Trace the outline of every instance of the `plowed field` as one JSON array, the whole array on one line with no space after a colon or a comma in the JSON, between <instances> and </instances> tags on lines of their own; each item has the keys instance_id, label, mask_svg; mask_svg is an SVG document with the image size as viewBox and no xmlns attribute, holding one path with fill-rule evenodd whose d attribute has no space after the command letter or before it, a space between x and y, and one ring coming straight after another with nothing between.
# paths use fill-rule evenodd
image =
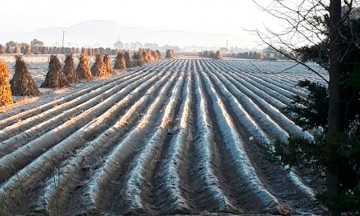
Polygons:
<instances>
[{"instance_id":1,"label":"plowed field","mask_svg":"<svg viewBox=\"0 0 360 216\"><path fill-rule=\"evenodd\" d=\"M300 136L312 139L311 135L293 123L290 116L282 112L282 108L290 103L294 95L307 96L306 90L294 86L299 79L320 80L300 66L284 70L294 64L287 62L253 62L234 60L217 61L206 59L176 59L160 61L108 79L99 81L93 85L85 85L75 91L64 93L53 100L31 106L18 107L19 112L0 113L0 213L13 212L21 214L33 212L54 215L72 215L88 213L103 213L114 215L130 213L137 214L203 214L209 212L260 214L285 214L288 210L292 214L322 214L322 209L314 200L314 191L301 173L294 170L290 171L277 164L268 161L268 152L272 151L274 140L286 141L288 136Z\"/></svg>"}]
</instances>

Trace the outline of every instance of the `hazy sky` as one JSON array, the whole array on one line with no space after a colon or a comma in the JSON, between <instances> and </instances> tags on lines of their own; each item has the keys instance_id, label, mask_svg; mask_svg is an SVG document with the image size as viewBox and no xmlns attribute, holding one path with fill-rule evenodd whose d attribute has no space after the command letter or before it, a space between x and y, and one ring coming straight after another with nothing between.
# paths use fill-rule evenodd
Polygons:
<instances>
[{"instance_id":1,"label":"hazy sky","mask_svg":"<svg viewBox=\"0 0 360 216\"><path fill-rule=\"evenodd\" d=\"M119 22L122 26L141 27L151 29L176 30L211 33L223 33L237 36L246 37L250 46L255 46L256 37L250 37L250 33L245 30L251 30L265 26L276 27L276 19L270 17L258 7L250 0L151 0L105 0L101 1L79 0L61 0L57 1L43 0L19 0L14 2L13 0L2 0L1 4L0 19L0 24L5 24L9 26L9 29L17 29L20 27L30 30L35 30L43 27L52 26L70 26L85 20L113 20ZM268 0L257 0L263 4L267 4Z\"/></svg>"}]
</instances>

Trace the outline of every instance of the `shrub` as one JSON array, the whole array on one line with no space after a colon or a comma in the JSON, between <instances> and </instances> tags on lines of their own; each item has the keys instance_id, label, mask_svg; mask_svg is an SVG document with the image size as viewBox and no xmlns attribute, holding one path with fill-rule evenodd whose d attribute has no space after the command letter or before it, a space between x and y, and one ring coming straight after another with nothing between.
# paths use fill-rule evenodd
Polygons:
<instances>
[{"instance_id":1,"label":"shrub","mask_svg":"<svg viewBox=\"0 0 360 216\"><path fill-rule=\"evenodd\" d=\"M338 167L339 196L335 199L327 194L327 190L317 195L317 198L330 209L345 212L353 212L356 216L360 210L360 144L360 119L359 110L360 104L359 83L357 78L353 78L351 75L359 76L359 70L355 67L350 76L355 83L348 83L345 78L344 84L340 90L342 97L342 103L347 105L340 108L343 121L340 121L343 131L339 133L337 139L338 145L330 148L327 142L328 119L327 107L329 106L329 96L328 89L322 85L308 80L300 81L298 85L307 89L309 93L307 97L295 97L293 102L284 109L292 115L296 124L307 130L312 130L316 131L314 142L305 139L294 137L290 137L287 143L275 142L275 156L280 159L284 165L297 166L302 166L313 172L314 179L318 179L319 172L324 175L319 176L326 180L326 174L332 167L335 162ZM329 151L333 151L333 155L329 155Z\"/></svg>"}]
</instances>

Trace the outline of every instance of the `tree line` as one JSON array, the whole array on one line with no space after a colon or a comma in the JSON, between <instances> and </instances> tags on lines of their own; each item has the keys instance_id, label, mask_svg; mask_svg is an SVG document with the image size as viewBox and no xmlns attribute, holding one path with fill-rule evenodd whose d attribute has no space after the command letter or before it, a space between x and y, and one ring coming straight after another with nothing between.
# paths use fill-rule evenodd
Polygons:
<instances>
[{"instance_id":1,"label":"tree line","mask_svg":"<svg viewBox=\"0 0 360 216\"><path fill-rule=\"evenodd\" d=\"M67 54L71 53L75 54L86 53L91 56L98 54L101 54L116 55L119 49L103 48L104 47L94 48L89 48L81 47L83 48L75 47L63 47L51 46L53 47L44 46L42 42L40 41L42 43L33 43L29 44L23 43L18 43L13 41L9 41L5 46L0 44L0 54L22 54L26 55L37 54L54 54L52 55L61 54Z\"/></svg>"}]
</instances>

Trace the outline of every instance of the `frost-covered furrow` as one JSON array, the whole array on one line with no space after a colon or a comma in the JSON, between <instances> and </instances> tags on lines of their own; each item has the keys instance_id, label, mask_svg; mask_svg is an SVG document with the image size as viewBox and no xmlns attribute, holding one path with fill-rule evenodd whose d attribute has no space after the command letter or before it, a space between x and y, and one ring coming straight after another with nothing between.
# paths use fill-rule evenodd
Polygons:
<instances>
[{"instance_id":1,"label":"frost-covered furrow","mask_svg":"<svg viewBox=\"0 0 360 216\"><path fill-rule=\"evenodd\" d=\"M287 117L283 114L282 115L281 111L266 101L264 99L263 95L260 95L260 96L256 94L252 91L246 88L245 89L245 85L241 85L244 83L239 82L231 77L232 76L227 75L226 72L222 72L222 75L228 79L236 88L251 99L264 113L270 117L272 121L276 122L279 126L289 134L293 136L303 137L307 139L312 140L313 138L308 132L304 132L303 130ZM283 136L281 139L284 138Z\"/></svg>"},{"instance_id":2,"label":"frost-covered furrow","mask_svg":"<svg viewBox=\"0 0 360 216\"><path fill-rule=\"evenodd\" d=\"M304 90L296 87L297 82L296 81L288 80L284 78L284 75L281 74L272 75L267 74L262 76L259 74L255 75L260 78L263 78L268 79L275 83L276 83L276 85L281 87L285 89L290 89L297 94L299 92L300 94L304 94ZM281 77L280 75L282 75Z\"/></svg>"},{"instance_id":3,"label":"frost-covered furrow","mask_svg":"<svg viewBox=\"0 0 360 216\"><path fill-rule=\"evenodd\" d=\"M287 83L292 87L296 89L301 92L303 93L299 94L303 97L306 97L308 93L308 90L305 88L298 86L299 81L308 80L315 83L320 84L326 87L328 85L324 80L319 77L314 76L311 72L306 72L305 74L303 73L294 75L286 74L281 74L281 76L273 76L275 77L270 76L269 78L277 79L281 79L283 83ZM326 75L324 74L322 75L326 77Z\"/></svg>"},{"instance_id":4,"label":"frost-covered furrow","mask_svg":"<svg viewBox=\"0 0 360 216\"><path fill-rule=\"evenodd\" d=\"M260 67L259 66L259 60L245 59L238 61L222 61L218 63L222 64L225 67L231 67L236 70L241 71L248 73L255 74L261 72L265 73L264 74L268 73L268 72L270 68L267 67L266 70L264 70Z\"/></svg>"},{"instance_id":5,"label":"frost-covered furrow","mask_svg":"<svg viewBox=\"0 0 360 216\"><path fill-rule=\"evenodd\" d=\"M224 76L233 80L235 79L236 84L237 82L241 83L241 85L245 87L241 90L244 94L243 90L252 93L250 94L254 93L265 100L268 103L275 107L279 110L282 110L286 105L290 105L292 101L293 100L263 85L256 82L255 82L246 76L241 72L235 72L228 69L225 68L227 67L221 67L224 65L219 63L222 61L210 62L212 61L208 61L204 63L212 68L215 68L211 70L213 71L220 72ZM214 67L214 65L219 65L219 67ZM218 68L218 70L215 69Z\"/></svg>"},{"instance_id":6,"label":"frost-covered furrow","mask_svg":"<svg viewBox=\"0 0 360 216\"><path fill-rule=\"evenodd\" d=\"M58 104L47 110L41 109L44 111L19 122L7 127L0 131L0 141L3 141L21 133L26 131L26 130L35 126L37 131L36 134L39 135L41 134L39 122L43 123L42 127L48 130L57 125L53 122L63 122L67 120L72 116L78 115L81 111L93 106L97 102L101 101L101 96L99 101L96 98L97 95L105 94L110 95L117 91L128 84L133 82L141 77L143 75L137 74L137 76L130 77L130 79L116 79L112 82L103 85L85 92L66 102ZM31 135L32 131L31 130L26 133ZM21 144L17 142L17 146L20 146ZM46 122L49 124L44 124ZM28 140L30 138L27 136Z\"/></svg>"},{"instance_id":7,"label":"frost-covered furrow","mask_svg":"<svg viewBox=\"0 0 360 216\"><path fill-rule=\"evenodd\" d=\"M290 81L296 85L297 84L299 80L304 80L306 79L311 81L314 82L320 83L324 85L327 85L327 83L321 78L314 74L310 71L308 70L306 70L302 72L292 73L285 73L277 75L276 77L278 77L284 80L285 81ZM321 75L322 74L326 79L328 75L318 71Z\"/></svg>"},{"instance_id":8,"label":"frost-covered furrow","mask_svg":"<svg viewBox=\"0 0 360 216\"><path fill-rule=\"evenodd\" d=\"M276 74L269 74L263 75L267 78L275 81L278 82L279 82L283 85L288 87L286 88L292 88L297 84L296 80L293 80L286 77L286 73L280 73ZM257 75L259 78L259 76L261 77L258 73Z\"/></svg>"},{"instance_id":9,"label":"frost-covered furrow","mask_svg":"<svg viewBox=\"0 0 360 216\"><path fill-rule=\"evenodd\" d=\"M223 73L224 75L228 75L230 76L238 82L240 83L252 92L253 92L271 104L275 107L279 109L281 109L287 105L290 105L292 101L290 98L283 95L274 90L267 87L259 83L255 82L250 78L244 77L246 76L239 77L239 74L226 69L222 69L218 71Z\"/></svg>"},{"instance_id":10,"label":"frost-covered furrow","mask_svg":"<svg viewBox=\"0 0 360 216\"><path fill-rule=\"evenodd\" d=\"M211 99L211 102L213 107L215 118L219 127L223 143L217 145L223 157L222 166L228 170L232 170L229 174L229 178L226 184L231 185L233 192L240 196L238 197L243 203L241 204L243 209L249 211L256 209L260 213L272 213L276 214L281 212L282 207L278 200L268 191L266 189L260 180L245 151L243 143L231 117L226 109L223 101L214 88L213 84L208 80L205 79L204 81L207 93ZM256 200L256 203L252 203L251 200Z\"/></svg>"},{"instance_id":11,"label":"frost-covered furrow","mask_svg":"<svg viewBox=\"0 0 360 216\"><path fill-rule=\"evenodd\" d=\"M154 134L149 139L145 141L145 147L138 156L131 163L129 171L126 178L127 180L123 197L125 205L130 207L127 211L127 213L131 212L135 212L142 208L147 213L156 214L156 206L152 205L153 200L152 198L155 191L152 187L152 175L155 174L154 170L161 156L161 152L164 147L164 143L169 129L169 124L174 121L175 106L177 106L179 102L179 98L184 80L184 74L180 72L180 76L171 92L171 96L164 110L161 122Z\"/></svg>"},{"instance_id":12,"label":"frost-covered furrow","mask_svg":"<svg viewBox=\"0 0 360 216\"><path fill-rule=\"evenodd\" d=\"M294 76L289 76L289 74L278 74L274 75L267 75L267 78L270 79L274 80L284 85L288 86L288 88L291 88L298 93L295 94L301 95L299 96L305 97L309 94L308 93L307 89L298 86L299 79L300 80L304 80L302 76L297 77L293 75Z\"/></svg>"},{"instance_id":13,"label":"frost-covered furrow","mask_svg":"<svg viewBox=\"0 0 360 216\"><path fill-rule=\"evenodd\" d=\"M193 87L195 103L192 104L193 116L193 122L192 141L184 153L182 157L184 161L182 163L184 167L182 177L186 179L186 183L187 187L185 189L187 197L193 209L198 212L202 211L219 212L238 212L242 211L234 208L222 190L220 181L215 174L216 165L214 165L214 135L210 118L208 111L208 102L204 94L203 88L200 81L198 72L194 71L194 83Z\"/></svg>"},{"instance_id":14,"label":"frost-covered furrow","mask_svg":"<svg viewBox=\"0 0 360 216\"><path fill-rule=\"evenodd\" d=\"M4 133L4 129L9 126L17 123L22 121L22 124L17 125L16 127L21 127L23 130L23 125L23 121L29 118L37 115L43 113L48 110L53 109L57 106L64 104L90 92L97 90L102 87L109 84L121 81L125 81L135 76L140 73L137 71L133 71L135 72L123 74L113 79L107 80L89 87L87 86L74 92L69 93L64 96L60 98L47 103L41 105L31 109L25 110L22 108L20 113L11 116L0 120L0 129L1 127L0 135Z\"/></svg>"},{"instance_id":15,"label":"frost-covered furrow","mask_svg":"<svg viewBox=\"0 0 360 216\"><path fill-rule=\"evenodd\" d=\"M247 74L239 73L236 75L240 78L245 79L252 84L257 86L260 85L266 86L268 88L273 90L281 95L285 96L291 100L294 99L294 98L296 94L292 92L282 88L272 83L268 82L265 81L260 78L257 77L252 74ZM256 83L258 84L255 84Z\"/></svg>"},{"instance_id":16,"label":"frost-covered furrow","mask_svg":"<svg viewBox=\"0 0 360 216\"><path fill-rule=\"evenodd\" d=\"M116 143L116 140L125 133L126 129L132 126L140 117L138 113L145 109L149 101L156 97L155 93L159 90L161 85L166 81L166 79L162 79L149 89L136 103L132 105L120 119L113 125L93 140L84 144L84 148L77 151L77 154L64 163L60 170L56 170L52 178L48 180L44 195L41 199L40 203L44 203L48 212L58 211L58 205L62 206L62 210L66 210L71 191L75 190L75 187L80 184L81 185L80 179L81 179L82 170L90 164L91 158L96 159L95 155L101 156L103 154ZM110 109L121 109L123 103L119 102ZM163 77L167 79L167 76Z\"/></svg>"},{"instance_id":17,"label":"frost-covered furrow","mask_svg":"<svg viewBox=\"0 0 360 216\"><path fill-rule=\"evenodd\" d=\"M271 143L277 140L281 141L286 142L288 138L287 132L282 129L277 123L272 120L270 116L263 112L254 102L231 83L225 78L214 71L207 73L208 75L204 74L204 77L208 80L207 76L209 75L212 79L214 83L218 88L223 96L222 98L230 104L231 108L235 114L238 120L246 131L249 136L254 138L258 143L264 143L267 147Z\"/></svg>"},{"instance_id":18,"label":"frost-covered furrow","mask_svg":"<svg viewBox=\"0 0 360 216\"><path fill-rule=\"evenodd\" d=\"M247 88L266 100L266 101L279 109L281 109L285 107L286 106L291 105L293 98L287 97L291 95L286 96L279 92L270 88L269 87L255 81L254 81L250 78L235 74L228 74L238 82L242 84ZM292 97L294 96L293 94Z\"/></svg>"},{"instance_id":19,"label":"frost-covered furrow","mask_svg":"<svg viewBox=\"0 0 360 216\"><path fill-rule=\"evenodd\" d=\"M119 84L115 83L110 84L110 88L106 87L105 91L97 91L93 94L88 94L81 96L83 103L81 104L71 104L72 107L56 116L50 119L43 119L41 113L39 117L35 116L33 122L30 123L35 125L33 127L28 129L18 134L14 135L8 139L3 141L0 145L0 158L9 153L24 145L34 139L34 141L47 132L57 128L63 124L72 124L81 120L80 116L87 112L86 110L92 109L99 104L106 98L119 96L116 93L120 91L125 95L131 92L136 86L131 84L135 81L139 83L144 80L149 79L152 75L147 73L147 76L143 77L140 75L131 79L126 81Z\"/></svg>"},{"instance_id":20,"label":"frost-covered furrow","mask_svg":"<svg viewBox=\"0 0 360 216\"><path fill-rule=\"evenodd\" d=\"M162 68L167 65L168 65L168 62L161 60L155 62L151 64L150 64L145 67L144 67L140 69L144 71L147 70L151 71L154 70L159 70L157 69Z\"/></svg>"},{"instance_id":21,"label":"frost-covered furrow","mask_svg":"<svg viewBox=\"0 0 360 216\"><path fill-rule=\"evenodd\" d=\"M153 205L158 214L189 214L192 212L188 200L184 197L182 189L184 182L183 183L185 177L183 176L185 159L183 156L186 151L186 143L189 143L190 136L189 138L190 129L189 122L191 115L190 105L192 100L192 90L191 86L192 80L192 73L186 75L187 77L182 96L182 102L179 113L179 125L173 127L171 133L174 134L171 138L168 149L167 154L163 159L159 161L158 168L154 177L153 176L155 182L152 186L157 188L154 192Z\"/></svg>"},{"instance_id":22,"label":"frost-covered furrow","mask_svg":"<svg viewBox=\"0 0 360 216\"><path fill-rule=\"evenodd\" d=\"M217 66L218 65L222 67L227 69L226 70L240 71L244 73L247 73L255 71L255 68L251 67L244 67L245 63L246 64L247 60L242 60L237 62L243 67L240 67L237 65L232 62L234 61L225 61L217 62Z\"/></svg>"},{"instance_id":23,"label":"frost-covered furrow","mask_svg":"<svg viewBox=\"0 0 360 216\"><path fill-rule=\"evenodd\" d=\"M323 214L314 198L314 191L306 185L301 172L290 171L279 165L270 163L266 160L276 139L286 142L288 136L299 136L312 139L310 134L301 130L282 110L295 95L303 96L308 92L302 88L294 86L298 80L308 77L305 73L297 74L301 67L295 67L281 73L276 72L292 66L291 62L280 62L195 59L182 59L162 60L144 67L135 68L105 81L98 80L89 87L77 87L77 93L59 93L58 98L51 102L39 101L0 115L0 213L4 210L10 214L78 215L93 214L97 215L146 214L154 215L218 213L247 214L286 214L289 209L292 214ZM260 145L264 143L269 144L269 152ZM319 78L309 77L315 81Z\"/></svg>"},{"instance_id":24,"label":"frost-covered furrow","mask_svg":"<svg viewBox=\"0 0 360 216\"><path fill-rule=\"evenodd\" d=\"M228 70L230 70L242 73L254 73L258 72L258 69L249 63L251 61L249 60L239 60L241 61L236 61L232 62L228 61L218 61L217 63Z\"/></svg>"},{"instance_id":25,"label":"frost-covered furrow","mask_svg":"<svg viewBox=\"0 0 360 216\"><path fill-rule=\"evenodd\" d=\"M297 93L292 92L292 89L284 88L280 87L275 84L271 82L267 82L262 79L264 77L266 77L262 74L261 76L256 74L257 73L245 73L238 69L239 70L235 70L235 74L244 79L244 78L248 78L249 81L251 81L251 83L256 82L269 88L289 98L289 99L293 99L296 94ZM220 62L218 63L223 65L226 63ZM258 77L259 76L261 77Z\"/></svg>"},{"instance_id":26,"label":"frost-covered furrow","mask_svg":"<svg viewBox=\"0 0 360 216\"><path fill-rule=\"evenodd\" d=\"M275 80L275 79L260 75L255 75L260 79L264 81L262 82L267 82L272 84L287 91L294 93L296 95L303 97L307 97L307 93L303 91L296 88L295 89L295 85L289 85L283 81L279 80Z\"/></svg>"},{"instance_id":27,"label":"frost-covered furrow","mask_svg":"<svg viewBox=\"0 0 360 216\"><path fill-rule=\"evenodd\" d=\"M11 116L0 120L0 129L1 127L0 135L4 135L4 129L9 126L13 125L31 117L35 116L45 111L52 109L60 104L62 104L70 101L76 99L76 98L94 90L103 86L104 85L109 84L107 83L102 83L95 86L90 87L86 87L86 88L76 92L75 93L73 92L66 96L52 101L48 103L43 104L32 109L27 110L23 110L17 114ZM112 79L109 83L114 82Z\"/></svg>"},{"instance_id":28,"label":"frost-covered furrow","mask_svg":"<svg viewBox=\"0 0 360 216\"><path fill-rule=\"evenodd\" d=\"M204 63L201 67L201 71L205 72L201 74L208 83L210 80L208 76L210 76L215 84L215 86L221 93L223 97L224 101L227 101L231 108L234 114L241 123L242 126L245 130L249 137L253 137L258 143L263 143L269 145L270 141L268 135L264 133L262 129L256 121L256 119L259 123L259 120L266 121L266 116L262 113L258 113L258 109L256 105L251 102L248 98L235 88L232 88L237 98L235 98L233 94L229 92L229 90L219 80L216 76L213 76L213 74L216 69L212 70L213 67L206 64L206 62L201 62ZM255 116L252 116L253 113L255 113ZM227 86L230 88L233 86Z\"/></svg>"},{"instance_id":29,"label":"frost-covered furrow","mask_svg":"<svg viewBox=\"0 0 360 216\"><path fill-rule=\"evenodd\" d=\"M308 195L311 199L312 198L314 197L314 193L309 187L305 185L299 177L298 175L297 175L293 172L292 171L288 173L288 171L284 170L284 173L288 176L288 180L293 182L294 186L295 185L302 190L301 191ZM226 79L222 79L222 80L225 85L225 86L215 78L214 80L216 85L220 87L220 91L223 92L225 91L226 87L228 87L230 91L235 93L234 94L236 95L237 88L234 88L232 84L226 81ZM280 128L281 132L279 133L283 133L283 139L279 139L283 142L287 142L287 133L285 132ZM213 71L207 74L213 78L212 73L219 74L215 71ZM257 112L262 112L254 108L249 107L249 109L254 111ZM272 127L280 127L278 126L277 126L275 122L273 126L272 125L269 121L270 124L267 126ZM223 94L225 98L229 98L228 94L224 93ZM240 99L241 104L247 104L245 101ZM258 114L254 113L251 113L251 116L255 116ZM298 132L297 136L301 136L301 132ZM303 137L307 137L305 132L302 133L304 133ZM266 125L266 123L262 123L259 125ZM239 88L239 90L244 90L243 88ZM245 94L242 98L246 98ZM227 73L223 73L224 76ZM272 143L275 141L273 139ZM271 121L270 117L268 117L270 120ZM221 76L218 77L221 78ZM241 119L238 120L241 121Z\"/></svg>"},{"instance_id":30,"label":"frost-covered furrow","mask_svg":"<svg viewBox=\"0 0 360 216\"><path fill-rule=\"evenodd\" d=\"M233 77L226 72L213 70L208 73L213 79L216 83L216 86L220 86L220 90L226 99L230 101L231 106L234 99L229 100L232 96L232 94L239 100L238 103L242 105L248 113L246 117L250 119L254 119L257 123L255 129L260 126L265 133L273 138L272 141L278 140L286 142L288 137L288 133L275 122L268 114L267 109L263 110L263 105L267 105L267 101L275 101L276 98L271 97L264 92L260 95L262 99L266 98L269 100L255 100L260 98L255 96L258 96L257 91L250 91L255 89L253 88L247 89L247 82L241 79L233 79ZM234 110L235 114L234 115L238 116L239 121L243 122L243 116L239 116L240 111ZM270 143L265 139L264 139L260 135L260 143ZM245 122L243 123L245 130L249 130L249 125ZM253 130L256 134L258 130ZM254 136L251 132L250 136ZM214 73L216 77L213 76ZM229 91L232 93L230 95ZM276 110L273 106L272 108Z\"/></svg>"},{"instance_id":31,"label":"frost-covered furrow","mask_svg":"<svg viewBox=\"0 0 360 216\"><path fill-rule=\"evenodd\" d=\"M116 203L112 203L115 206L109 206L111 203L104 202L104 200L111 199L110 197L114 196L118 199L123 195L119 194L115 194L111 195L111 193L124 191L123 190L111 188L109 187L122 173L121 184L115 186L123 188L127 185L127 180L124 178L126 174L121 172L127 172L128 166L134 156L136 158L141 151L145 146L144 140L155 129L154 126L159 119L160 111L163 104L167 99L167 93L175 81L178 74L176 73L172 73L172 77L161 90L159 95L149 107L145 114L135 128L132 129L116 146L104 160L104 162L100 168L96 170L91 180L87 185L84 193L88 195L88 199L84 200L89 209L107 208L107 211L111 210L118 209L122 212L126 212L131 206L125 206L124 203L117 199ZM144 209L137 209L140 211L144 211Z\"/></svg>"},{"instance_id":32,"label":"frost-covered furrow","mask_svg":"<svg viewBox=\"0 0 360 216\"><path fill-rule=\"evenodd\" d=\"M175 66L176 68L178 64L178 60L169 60L171 61L166 61L165 60L166 64L162 69L162 70L167 71L176 72L174 73L178 72L173 69Z\"/></svg>"},{"instance_id":33,"label":"frost-covered furrow","mask_svg":"<svg viewBox=\"0 0 360 216\"><path fill-rule=\"evenodd\" d=\"M281 80L283 83L293 87L298 83L299 77L291 76L287 73L285 72L283 73L271 75L268 75L269 78L272 78L276 80Z\"/></svg>"},{"instance_id":34,"label":"frost-covered furrow","mask_svg":"<svg viewBox=\"0 0 360 216\"><path fill-rule=\"evenodd\" d=\"M101 102L90 108L79 115L55 128L35 139L29 142L25 145L8 154L0 159L0 182L2 182L13 174L19 169L46 151L50 148L63 140L71 134L68 138L71 140L75 135L84 136L88 130L82 126L88 123L94 127L94 124L90 124L92 120L101 124L105 119L95 119L102 114L112 106L126 96L132 89L133 91L129 96L138 97L142 90L154 83L158 79L161 77L161 73L149 79L145 82L139 79L116 93L105 99ZM90 133L86 135L92 135ZM77 137L72 139L78 139Z\"/></svg>"},{"instance_id":35,"label":"frost-covered furrow","mask_svg":"<svg viewBox=\"0 0 360 216\"><path fill-rule=\"evenodd\" d=\"M272 77L272 76L287 74L289 74L298 75L309 72L307 68L293 61L281 61L277 62L271 61L247 60L245 61L243 60L235 60L231 61L222 61L222 64L229 66L231 66L236 70L246 70L251 73L254 74L261 74L265 76L268 75ZM317 70L321 69L317 65L313 64L309 64L309 66L316 70Z\"/></svg>"},{"instance_id":36,"label":"frost-covered furrow","mask_svg":"<svg viewBox=\"0 0 360 216\"><path fill-rule=\"evenodd\" d=\"M293 173L289 173L285 172L285 173L297 187L301 188L301 189L305 194L309 194L309 197L313 197L313 192L307 186L302 183L298 176L294 175ZM311 138L311 136L306 136L307 134L302 132L300 128L294 124L292 123L290 124L290 128L293 126L295 126L295 130L293 130L299 133L295 133L297 136L301 136L305 135L306 138L307 137ZM240 87L242 87L242 92L244 89L242 85L237 85L240 90ZM226 75L229 73L225 72L222 74ZM216 66L215 68L212 70L216 70ZM290 134L294 135L294 133L292 133ZM252 93L251 91L248 92ZM273 98L272 98L273 100L275 99ZM246 83L245 81L244 83Z\"/></svg>"},{"instance_id":37,"label":"frost-covered furrow","mask_svg":"<svg viewBox=\"0 0 360 216\"><path fill-rule=\"evenodd\" d=\"M18 172L7 181L1 185L0 190L0 197L3 198L13 196L16 191L17 186L20 181L22 186L23 187L29 189L31 184L33 184L35 180L38 181L45 177L60 164L62 160L64 160L68 157L70 152L72 152L83 145L86 141L82 138L85 136L92 133L97 130L96 126L91 129L87 128L82 128L78 130L46 152L37 158L28 165ZM153 80L150 80L146 83L141 84L138 88L145 88L151 84L157 79ZM165 82L169 76L162 76L162 81L155 84L154 89L158 88L160 84ZM98 118L87 124L89 125L98 124L104 120L102 118ZM124 99L130 102L132 100L127 100L127 98L131 97L135 99L137 97L136 94L132 94L125 97ZM109 109L108 113L112 111ZM108 115L105 112L104 115Z\"/></svg>"},{"instance_id":38,"label":"frost-covered furrow","mask_svg":"<svg viewBox=\"0 0 360 216\"><path fill-rule=\"evenodd\" d=\"M253 93L257 95L263 99L268 103L280 110L284 108L286 106L291 104L292 100L285 96L284 96L277 92L265 86L255 82L253 82L247 78L241 78L236 75L232 73L228 73L225 71L220 71L222 70L218 71L220 72L229 79L233 80L233 82L241 84L247 91ZM242 89L241 92L245 93Z\"/></svg>"}]
</instances>

